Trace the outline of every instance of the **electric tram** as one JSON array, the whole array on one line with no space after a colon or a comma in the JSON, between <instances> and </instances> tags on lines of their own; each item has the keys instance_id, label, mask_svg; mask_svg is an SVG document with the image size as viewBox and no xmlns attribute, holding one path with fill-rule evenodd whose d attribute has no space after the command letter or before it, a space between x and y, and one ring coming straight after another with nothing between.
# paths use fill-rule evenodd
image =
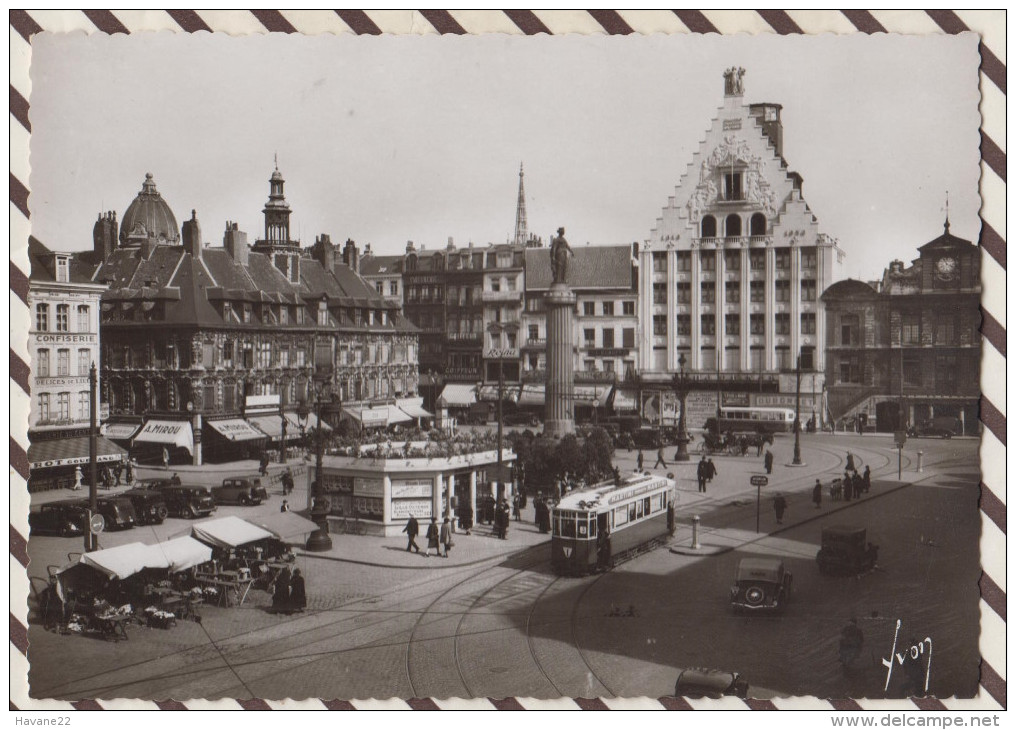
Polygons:
<instances>
[{"instance_id":1,"label":"electric tram","mask_svg":"<svg viewBox=\"0 0 1016 730\"><path fill-rule=\"evenodd\" d=\"M615 562L654 546L668 536L671 526L668 522L668 506L675 505L676 487L673 479L650 475L633 475L617 486L613 481L603 482L566 495L552 511L552 565L556 573L580 575L608 567Z\"/></svg>"},{"instance_id":2,"label":"electric tram","mask_svg":"<svg viewBox=\"0 0 1016 730\"><path fill-rule=\"evenodd\" d=\"M725 433L729 431L740 432L787 433L793 430L795 410L785 408L739 407L720 408L719 433ZM706 426L708 430L715 419L711 418Z\"/></svg>"}]
</instances>

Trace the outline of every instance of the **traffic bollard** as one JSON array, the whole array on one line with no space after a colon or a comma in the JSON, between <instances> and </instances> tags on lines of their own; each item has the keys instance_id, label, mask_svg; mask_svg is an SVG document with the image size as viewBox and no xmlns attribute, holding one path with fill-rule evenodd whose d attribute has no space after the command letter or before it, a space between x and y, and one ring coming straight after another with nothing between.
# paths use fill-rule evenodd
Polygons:
<instances>
[{"instance_id":1,"label":"traffic bollard","mask_svg":"<svg viewBox=\"0 0 1016 730\"><path fill-rule=\"evenodd\" d=\"M918 450L917 455L918 459L917 460L917 472L923 472L923 462L922 464L923 456L923 452Z\"/></svg>"},{"instance_id":2,"label":"traffic bollard","mask_svg":"<svg viewBox=\"0 0 1016 730\"><path fill-rule=\"evenodd\" d=\"M691 548L696 550L700 549L700 545L698 539L698 527L700 522L700 518L698 515L694 515L692 519L692 525L693 531Z\"/></svg>"}]
</instances>

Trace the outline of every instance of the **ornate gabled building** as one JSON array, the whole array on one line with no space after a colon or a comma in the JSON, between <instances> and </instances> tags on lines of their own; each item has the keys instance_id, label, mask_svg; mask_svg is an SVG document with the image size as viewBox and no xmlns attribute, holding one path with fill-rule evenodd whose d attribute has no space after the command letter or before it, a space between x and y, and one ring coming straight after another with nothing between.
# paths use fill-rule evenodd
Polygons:
<instances>
[{"instance_id":1,"label":"ornate gabled building","mask_svg":"<svg viewBox=\"0 0 1016 730\"><path fill-rule=\"evenodd\" d=\"M177 235L175 215L157 191L151 175L123 217L117 241L115 215L103 214L95 226L90 259L95 267L91 280L108 288L102 298L102 399L111 412L105 433L131 445L139 458L157 458L165 448L172 460L226 460L295 438L315 423L304 407L320 390L354 417L372 403L402 401L417 405L417 331L355 271L359 257L354 243L348 241L340 259L328 236L322 234L308 250L291 238L283 177L276 168L271 177L269 199L264 209L264 236L248 247L246 233L227 221L221 248L205 245L195 211Z\"/></svg>"},{"instance_id":2,"label":"ornate gabled building","mask_svg":"<svg viewBox=\"0 0 1016 730\"><path fill-rule=\"evenodd\" d=\"M804 198L802 177L789 169L783 157L782 106L776 103L744 103L743 69L726 72L724 100L704 138L646 242L640 258L639 317L646 330L640 344L640 360L645 375L665 381L678 370L683 355L689 372L706 387L721 388L731 405L793 405L794 371L799 355L808 397L814 401L822 391L824 320L819 293L838 279L844 254L834 239L823 233ZM804 402L801 410L820 411L818 402ZM701 426L693 412L690 425Z\"/></svg>"},{"instance_id":3,"label":"ornate gabled building","mask_svg":"<svg viewBox=\"0 0 1016 730\"><path fill-rule=\"evenodd\" d=\"M948 219L943 234L918 249L920 255L909 268L900 260L892 261L879 282L867 283L850 279L833 284L821 296L825 306L827 341L826 377L830 415L837 424L856 426L858 420L877 431L890 432L936 420L940 426L952 422L955 433L978 434L978 415L980 360L980 250L972 242L950 234Z\"/></svg>"}]
</instances>

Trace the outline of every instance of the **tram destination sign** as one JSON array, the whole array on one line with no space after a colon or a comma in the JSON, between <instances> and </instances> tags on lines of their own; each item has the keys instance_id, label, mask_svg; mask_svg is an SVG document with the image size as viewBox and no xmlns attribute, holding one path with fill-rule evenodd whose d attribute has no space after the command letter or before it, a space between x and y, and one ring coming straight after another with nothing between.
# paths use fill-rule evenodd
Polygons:
<instances>
[{"instance_id":1,"label":"tram destination sign","mask_svg":"<svg viewBox=\"0 0 1016 730\"><path fill-rule=\"evenodd\" d=\"M755 475L750 478L750 485L758 487L763 487L768 485L768 477L760 475Z\"/></svg>"}]
</instances>

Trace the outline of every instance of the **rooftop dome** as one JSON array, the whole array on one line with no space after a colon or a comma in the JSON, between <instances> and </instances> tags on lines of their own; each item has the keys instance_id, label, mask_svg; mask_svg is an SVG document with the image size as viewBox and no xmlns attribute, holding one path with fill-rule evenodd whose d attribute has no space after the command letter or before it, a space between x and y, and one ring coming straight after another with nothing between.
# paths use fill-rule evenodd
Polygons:
<instances>
[{"instance_id":1,"label":"rooftop dome","mask_svg":"<svg viewBox=\"0 0 1016 730\"><path fill-rule=\"evenodd\" d=\"M160 239L168 243L178 243L180 239L179 229L174 214L156 189L156 185L152 173L147 173L141 190L127 209L122 218L119 235L121 244L138 243L142 240L150 238Z\"/></svg>"}]
</instances>

